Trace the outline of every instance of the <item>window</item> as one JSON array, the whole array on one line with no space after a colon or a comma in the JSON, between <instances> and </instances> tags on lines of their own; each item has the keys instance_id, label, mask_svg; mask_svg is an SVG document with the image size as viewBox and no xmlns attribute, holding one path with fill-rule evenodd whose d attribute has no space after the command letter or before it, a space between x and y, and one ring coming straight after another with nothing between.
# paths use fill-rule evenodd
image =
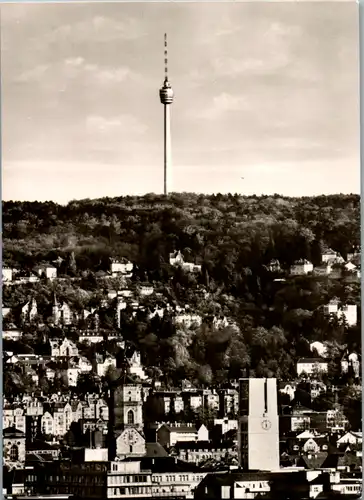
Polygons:
<instances>
[{"instance_id":1,"label":"window","mask_svg":"<svg viewBox=\"0 0 364 500\"><path fill-rule=\"evenodd\" d=\"M134 412L131 410L129 410L127 414L127 422L129 425L133 425L134 423Z\"/></svg>"},{"instance_id":2,"label":"window","mask_svg":"<svg viewBox=\"0 0 364 500\"><path fill-rule=\"evenodd\" d=\"M14 445L10 447L10 457L11 461L17 461L19 458L19 453L18 446Z\"/></svg>"},{"instance_id":3,"label":"window","mask_svg":"<svg viewBox=\"0 0 364 500\"><path fill-rule=\"evenodd\" d=\"M133 453L133 447L134 446L130 445L130 453Z\"/></svg>"}]
</instances>

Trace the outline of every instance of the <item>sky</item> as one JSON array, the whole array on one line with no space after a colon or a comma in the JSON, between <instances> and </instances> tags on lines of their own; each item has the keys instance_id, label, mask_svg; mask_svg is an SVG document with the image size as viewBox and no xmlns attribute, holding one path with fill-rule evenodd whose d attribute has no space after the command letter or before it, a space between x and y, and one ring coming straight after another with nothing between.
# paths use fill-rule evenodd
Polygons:
<instances>
[{"instance_id":1,"label":"sky","mask_svg":"<svg viewBox=\"0 0 364 500\"><path fill-rule=\"evenodd\" d=\"M358 6L355 2L145 3L1 4L2 195L4 200L51 200L62 203L77 199L163 192L163 109L158 93L164 78L164 32L168 33L170 79L176 99L171 107L172 153L172 192L264 194L278 193L289 196L360 192L359 125L359 55Z\"/></svg>"}]
</instances>

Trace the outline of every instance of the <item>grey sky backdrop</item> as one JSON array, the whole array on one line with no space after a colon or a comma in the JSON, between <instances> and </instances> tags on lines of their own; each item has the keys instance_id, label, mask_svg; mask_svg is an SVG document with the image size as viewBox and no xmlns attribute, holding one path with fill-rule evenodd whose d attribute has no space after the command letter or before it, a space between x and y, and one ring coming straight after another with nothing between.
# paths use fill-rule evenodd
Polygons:
<instances>
[{"instance_id":1,"label":"grey sky backdrop","mask_svg":"<svg viewBox=\"0 0 364 500\"><path fill-rule=\"evenodd\" d=\"M359 106L358 5L353 2L338 3L255 2L251 3L189 3L1 4L2 70L2 155L3 199L66 201L79 198L163 192L163 108L159 101L158 90L163 81L163 33L169 33L170 79L176 95L172 110L173 190L198 192L279 193L295 196L360 191L359 139Z\"/></svg>"}]
</instances>

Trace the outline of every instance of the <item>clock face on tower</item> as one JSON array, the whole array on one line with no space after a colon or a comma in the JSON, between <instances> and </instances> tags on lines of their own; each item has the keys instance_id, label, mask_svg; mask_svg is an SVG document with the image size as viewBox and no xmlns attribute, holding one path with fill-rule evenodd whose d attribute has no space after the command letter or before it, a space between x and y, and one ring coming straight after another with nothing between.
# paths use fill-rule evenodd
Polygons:
<instances>
[{"instance_id":1,"label":"clock face on tower","mask_svg":"<svg viewBox=\"0 0 364 500\"><path fill-rule=\"evenodd\" d=\"M261 423L262 429L264 430L268 430L270 429L272 424L271 423L269 419L268 418L264 418Z\"/></svg>"},{"instance_id":2,"label":"clock face on tower","mask_svg":"<svg viewBox=\"0 0 364 500\"><path fill-rule=\"evenodd\" d=\"M128 444L129 445L135 445L138 441L138 435L135 430L127 430L124 435L123 438L124 438L124 442Z\"/></svg>"}]
</instances>

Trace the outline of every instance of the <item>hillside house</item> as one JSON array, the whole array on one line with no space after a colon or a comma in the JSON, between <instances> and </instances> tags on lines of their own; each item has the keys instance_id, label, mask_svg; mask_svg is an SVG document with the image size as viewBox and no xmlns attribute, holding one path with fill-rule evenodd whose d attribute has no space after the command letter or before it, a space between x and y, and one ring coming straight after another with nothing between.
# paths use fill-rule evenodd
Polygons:
<instances>
[{"instance_id":1,"label":"hillside house","mask_svg":"<svg viewBox=\"0 0 364 500\"><path fill-rule=\"evenodd\" d=\"M182 254L179 250L175 252L171 253L169 257L169 262L171 266L176 267L181 267L184 271L189 272L201 272L201 266L193 263L185 262Z\"/></svg>"},{"instance_id":2,"label":"hillside house","mask_svg":"<svg viewBox=\"0 0 364 500\"><path fill-rule=\"evenodd\" d=\"M333 298L328 304L324 306L324 314L330 316L330 315L334 316L339 319L344 318L348 326L355 326L357 323L357 306L352 304L350 305L341 305L339 300L337 298Z\"/></svg>"},{"instance_id":3,"label":"hillside house","mask_svg":"<svg viewBox=\"0 0 364 500\"><path fill-rule=\"evenodd\" d=\"M31 300L27 302L22 306L21 307L21 320L23 323L27 323L32 321L36 318L38 314L37 303L34 297Z\"/></svg>"},{"instance_id":4,"label":"hillside house","mask_svg":"<svg viewBox=\"0 0 364 500\"><path fill-rule=\"evenodd\" d=\"M301 259L297 261L290 267L290 274L293 276L307 275L313 271L313 264L309 261L305 259Z\"/></svg>"},{"instance_id":5,"label":"hillside house","mask_svg":"<svg viewBox=\"0 0 364 500\"><path fill-rule=\"evenodd\" d=\"M72 311L70 307L67 303L64 302L61 304L58 303L56 297L54 297L54 302L52 308L52 313L53 323L56 325L70 325L72 322Z\"/></svg>"},{"instance_id":6,"label":"hillside house","mask_svg":"<svg viewBox=\"0 0 364 500\"><path fill-rule=\"evenodd\" d=\"M265 266L268 271L272 273L280 273L282 270L280 262L276 259L272 259L267 266Z\"/></svg>"},{"instance_id":7,"label":"hillside house","mask_svg":"<svg viewBox=\"0 0 364 500\"><path fill-rule=\"evenodd\" d=\"M112 260L110 266L110 270L112 277L116 277L121 276L126 278L130 278L132 275L133 270L134 266L133 263L130 262L126 260Z\"/></svg>"},{"instance_id":8,"label":"hillside house","mask_svg":"<svg viewBox=\"0 0 364 500\"><path fill-rule=\"evenodd\" d=\"M175 323L178 325L182 325L186 327L186 328L190 328L193 326L199 327L202 323L202 317L197 314L190 313L186 312L182 313L176 314L175 319Z\"/></svg>"},{"instance_id":9,"label":"hillside house","mask_svg":"<svg viewBox=\"0 0 364 500\"><path fill-rule=\"evenodd\" d=\"M78 357L78 349L74 342L66 338L62 339L50 339L49 341L51 348L51 357L65 357L67 358Z\"/></svg>"},{"instance_id":10,"label":"hillside house","mask_svg":"<svg viewBox=\"0 0 364 500\"><path fill-rule=\"evenodd\" d=\"M148 296L153 294L154 293L154 289L153 285L149 285L145 284L147 285L141 285L139 288L139 293L143 296Z\"/></svg>"},{"instance_id":11,"label":"hillside house","mask_svg":"<svg viewBox=\"0 0 364 500\"><path fill-rule=\"evenodd\" d=\"M342 359L341 362L341 367L342 373L348 373L349 369L349 367L351 368L355 377L358 378L360 375L360 362L357 353L353 352L349 355L345 354Z\"/></svg>"},{"instance_id":12,"label":"hillside house","mask_svg":"<svg viewBox=\"0 0 364 500\"><path fill-rule=\"evenodd\" d=\"M2 270L2 281L4 284L7 283L11 282L13 278L13 269L5 267L3 267Z\"/></svg>"},{"instance_id":13,"label":"hillside house","mask_svg":"<svg viewBox=\"0 0 364 500\"><path fill-rule=\"evenodd\" d=\"M44 278L48 279L52 281L57 278L57 268L53 266L44 264L46 265L41 265L37 266L34 270L35 274L40 278Z\"/></svg>"},{"instance_id":14,"label":"hillside house","mask_svg":"<svg viewBox=\"0 0 364 500\"><path fill-rule=\"evenodd\" d=\"M338 262L341 260L343 260L341 256L336 252L330 248L326 249L322 252L322 262L325 263L331 263Z\"/></svg>"},{"instance_id":15,"label":"hillside house","mask_svg":"<svg viewBox=\"0 0 364 500\"><path fill-rule=\"evenodd\" d=\"M318 397L322 394L326 393L327 389L326 385L322 382L316 381L312 381L312 382L310 385L310 392L311 400L312 400Z\"/></svg>"},{"instance_id":16,"label":"hillside house","mask_svg":"<svg viewBox=\"0 0 364 500\"><path fill-rule=\"evenodd\" d=\"M297 375L299 376L303 374L312 375L322 373L327 373L328 369L328 361L320 358L300 358L297 363Z\"/></svg>"},{"instance_id":17,"label":"hillside house","mask_svg":"<svg viewBox=\"0 0 364 500\"><path fill-rule=\"evenodd\" d=\"M81 342L87 344L93 344L103 342L104 338L103 334L99 331L95 330L91 330L87 329L88 330L81 330L80 333L79 338L79 342Z\"/></svg>"},{"instance_id":18,"label":"hillside house","mask_svg":"<svg viewBox=\"0 0 364 500\"><path fill-rule=\"evenodd\" d=\"M327 276L331 274L332 272L332 264L328 263L329 262L325 262L320 265L315 267L314 266L313 273L316 276Z\"/></svg>"}]
</instances>

